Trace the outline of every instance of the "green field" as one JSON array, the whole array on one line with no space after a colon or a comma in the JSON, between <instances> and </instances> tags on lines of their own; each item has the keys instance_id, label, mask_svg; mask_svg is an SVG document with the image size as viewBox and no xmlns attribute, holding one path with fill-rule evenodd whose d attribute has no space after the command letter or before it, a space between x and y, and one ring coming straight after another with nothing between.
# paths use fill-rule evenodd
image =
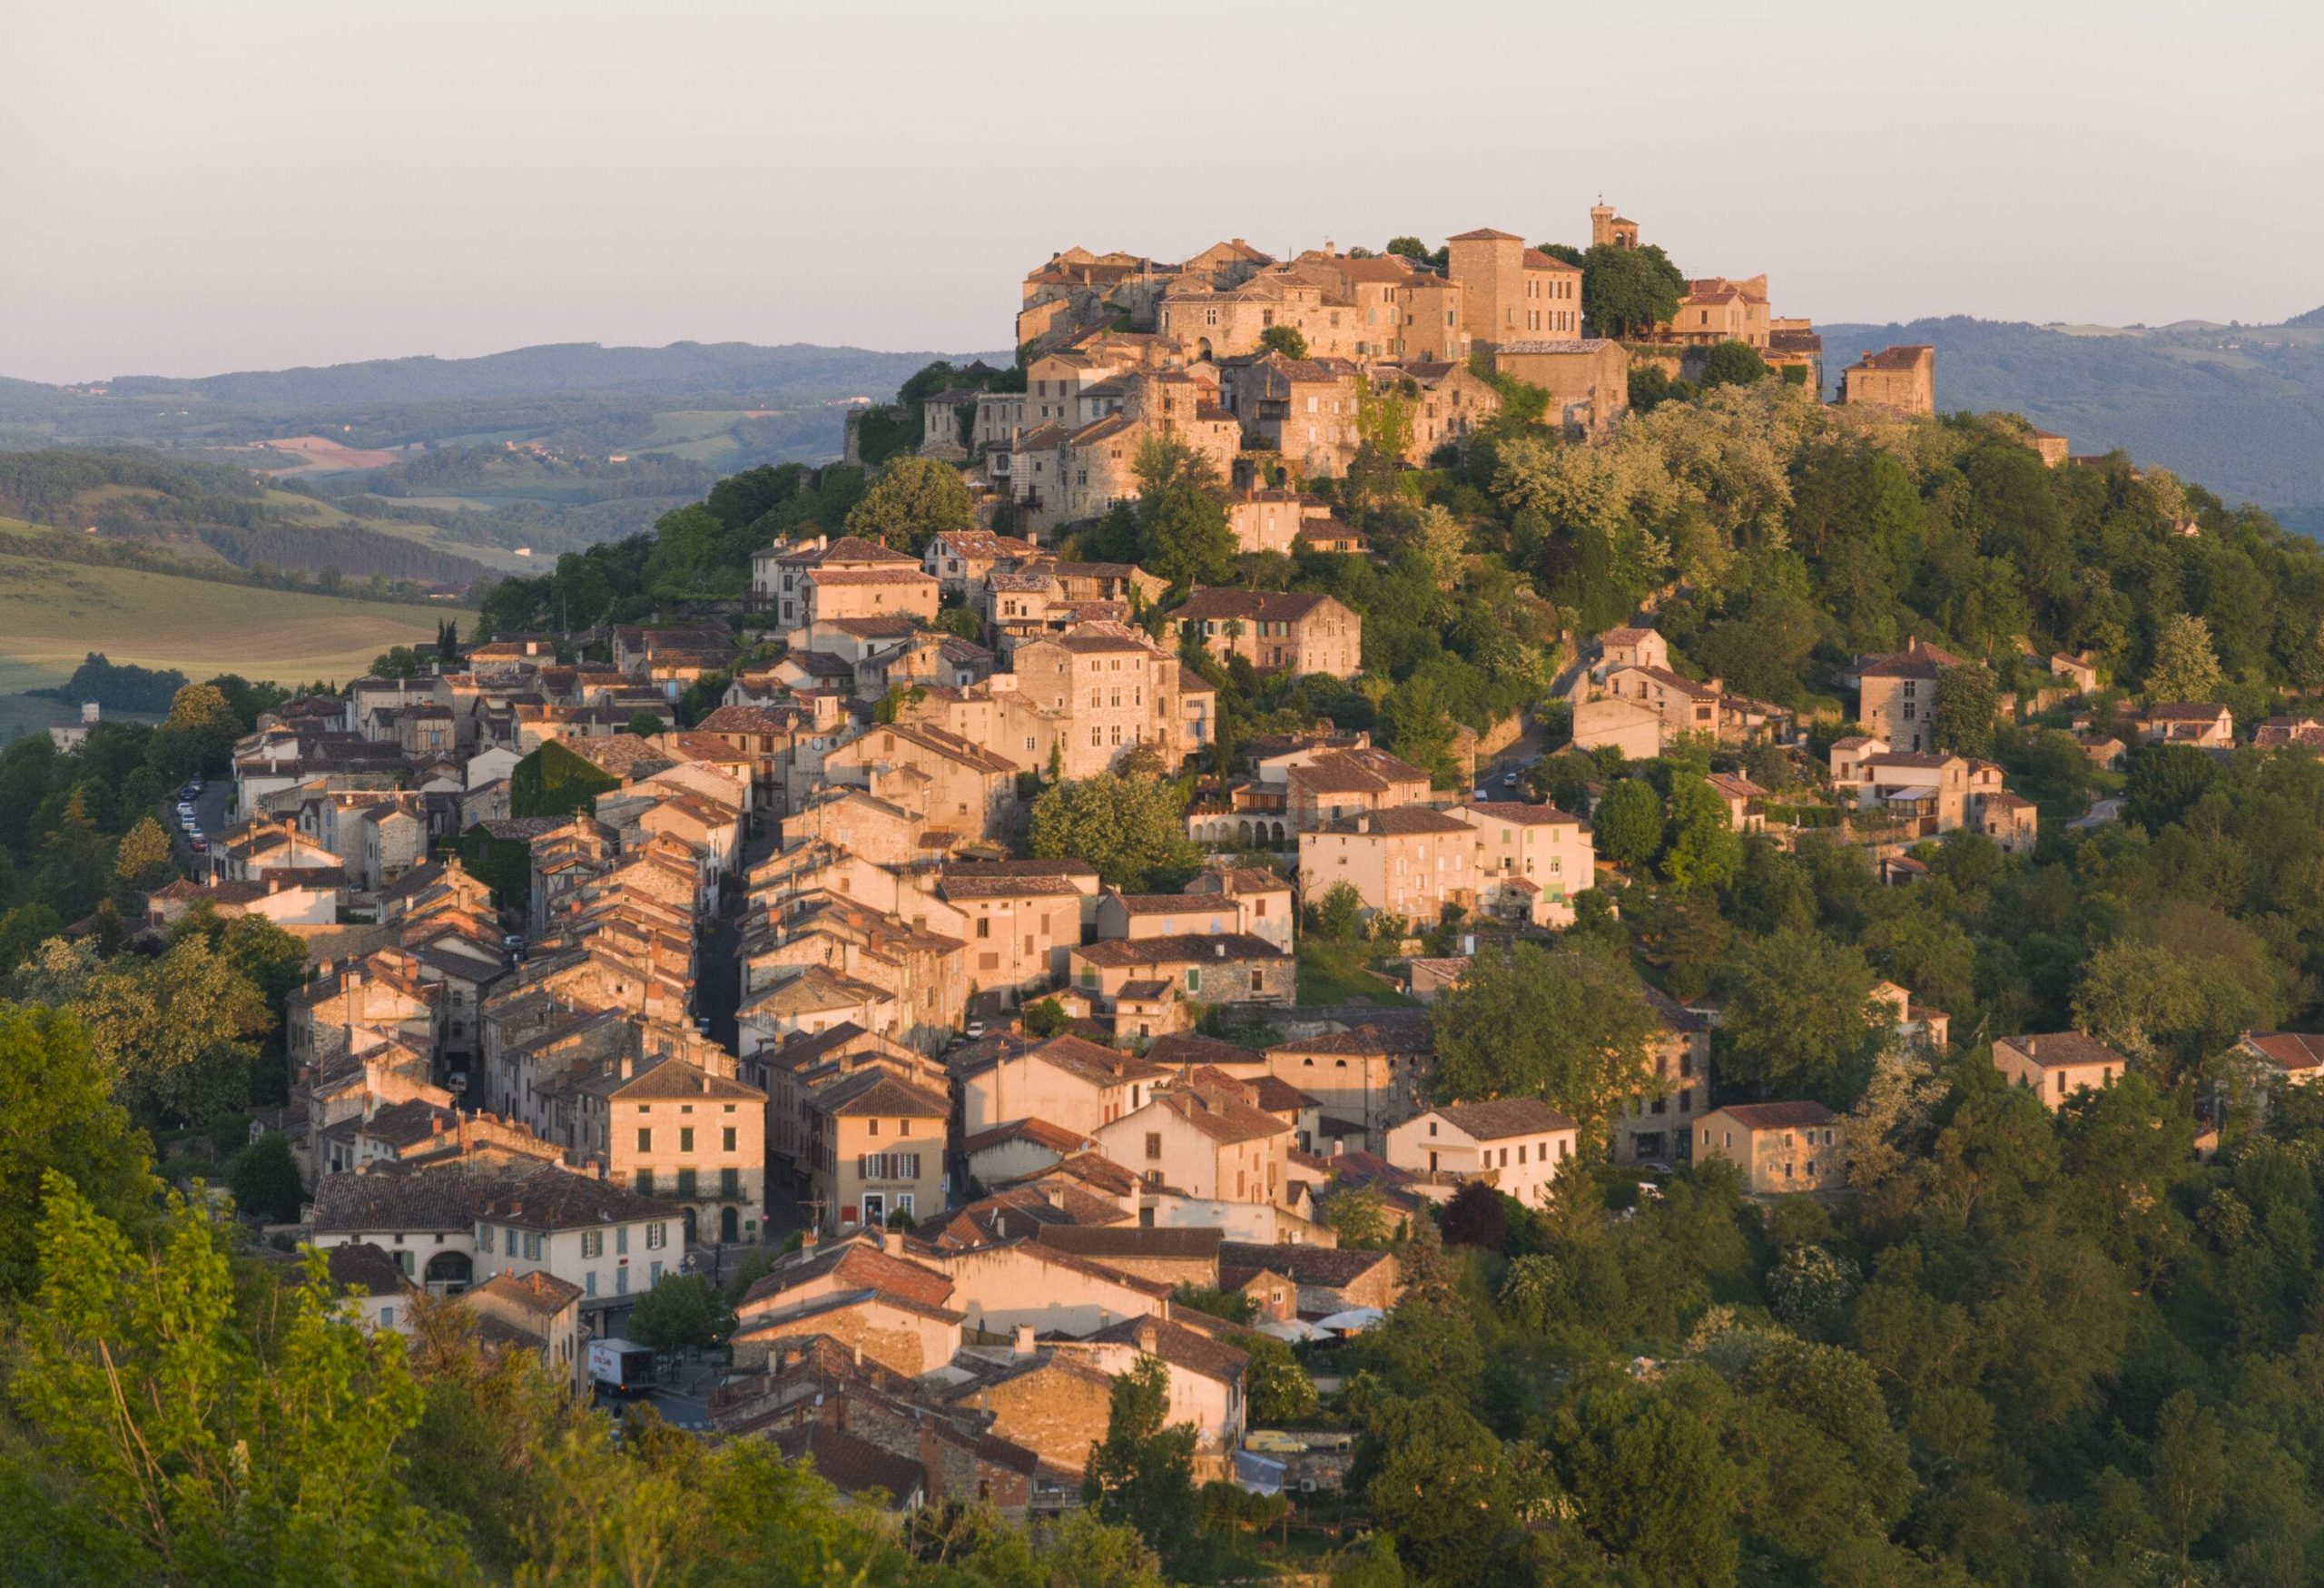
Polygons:
<instances>
[{"instance_id":1,"label":"green field","mask_svg":"<svg viewBox=\"0 0 2324 1588\"><path fill-rule=\"evenodd\" d=\"M448 607L394 605L231 585L131 569L82 566L0 552L0 695L63 683L90 651L102 651L115 662L180 669L196 679L229 672L290 684L358 676L377 655L395 645L432 640L443 617L456 617L466 631L475 614ZM10 704L7 725L28 725L46 703L18 701Z\"/></svg>"}]
</instances>

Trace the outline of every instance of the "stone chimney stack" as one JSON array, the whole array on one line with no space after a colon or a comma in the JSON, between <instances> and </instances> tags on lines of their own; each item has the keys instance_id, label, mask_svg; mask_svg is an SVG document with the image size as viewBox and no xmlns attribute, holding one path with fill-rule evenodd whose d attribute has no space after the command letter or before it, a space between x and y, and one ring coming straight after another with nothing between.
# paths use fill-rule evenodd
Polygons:
<instances>
[{"instance_id":1,"label":"stone chimney stack","mask_svg":"<svg viewBox=\"0 0 2324 1588\"><path fill-rule=\"evenodd\" d=\"M1017 1357L1029 1357L1038 1354L1034 1327L1029 1323L1019 1323L1015 1327L1012 1351Z\"/></svg>"}]
</instances>

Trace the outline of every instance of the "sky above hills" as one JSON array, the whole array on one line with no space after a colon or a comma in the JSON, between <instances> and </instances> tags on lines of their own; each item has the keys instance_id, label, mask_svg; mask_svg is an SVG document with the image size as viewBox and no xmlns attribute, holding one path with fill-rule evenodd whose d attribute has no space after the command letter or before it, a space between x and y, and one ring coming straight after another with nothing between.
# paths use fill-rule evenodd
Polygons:
<instances>
[{"instance_id":1,"label":"sky above hills","mask_svg":"<svg viewBox=\"0 0 2324 1588\"><path fill-rule=\"evenodd\" d=\"M1955 313L2039 321L2277 321L2324 302L2324 208L2314 202L2324 126L2324 9L2306 0L2225 0L2199 9L2143 0L1674 2L1644 7L1488 4L1285 5L1184 0L1166 9L903 1L840 6L689 0L646 7L590 0L217 0L202 5L17 6L0 35L0 204L16 245L0 249L0 375L55 381L260 369L422 352L460 356L545 341L800 340L895 349L1003 346L1022 272L1068 243L1177 257L1229 234L1275 252L1494 225L1542 240L1586 240L1586 209L1601 191L1691 273L1769 273L1777 311L1867 322Z\"/></svg>"}]
</instances>

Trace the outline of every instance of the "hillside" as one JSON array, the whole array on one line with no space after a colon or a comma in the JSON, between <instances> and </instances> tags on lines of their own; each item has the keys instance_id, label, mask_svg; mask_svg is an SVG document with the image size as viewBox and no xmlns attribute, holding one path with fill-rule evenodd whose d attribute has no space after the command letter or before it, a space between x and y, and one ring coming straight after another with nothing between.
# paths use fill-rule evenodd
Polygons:
<instances>
[{"instance_id":1,"label":"hillside","mask_svg":"<svg viewBox=\"0 0 2324 1588\"><path fill-rule=\"evenodd\" d=\"M1897 342L1925 342L1936 347L1939 408L2015 411L2069 438L2076 454L2121 449L2201 482L2223 496L2264 506L2289 528L2324 536L2324 309L2275 327L2225 326L2193 320L2157 328L2046 327L1951 317L1886 325L1824 324L1827 377L1833 381L1859 351Z\"/></svg>"},{"instance_id":2,"label":"hillside","mask_svg":"<svg viewBox=\"0 0 2324 1588\"><path fill-rule=\"evenodd\" d=\"M448 615L468 626L472 615L447 605L389 604L310 593L237 586L138 569L75 564L18 552L30 538L0 526L0 693L1 701L9 694L63 683L90 651L103 652L116 663L177 668L198 679L223 672L291 684L356 676L381 652L394 646L430 641Z\"/></svg>"}]
</instances>

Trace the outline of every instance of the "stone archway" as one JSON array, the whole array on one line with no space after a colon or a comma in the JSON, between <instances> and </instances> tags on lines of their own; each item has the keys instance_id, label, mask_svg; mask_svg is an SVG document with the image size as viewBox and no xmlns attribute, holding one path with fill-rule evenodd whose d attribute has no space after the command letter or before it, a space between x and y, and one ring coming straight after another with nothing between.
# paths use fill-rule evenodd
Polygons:
<instances>
[{"instance_id":1,"label":"stone archway","mask_svg":"<svg viewBox=\"0 0 2324 1588\"><path fill-rule=\"evenodd\" d=\"M721 1208L719 1221L719 1239L722 1244L732 1244L739 1239L740 1212L735 1206L729 1204Z\"/></svg>"},{"instance_id":2,"label":"stone archway","mask_svg":"<svg viewBox=\"0 0 2324 1588\"><path fill-rule=\"evenodd\" d=\"M464 1252L448 1250L436 1253L423 1269L423 1282L430 1296L442 1297L460 1294L473 1282L474 1266L471 1258Z\"/></svg>"}]
</instances>

